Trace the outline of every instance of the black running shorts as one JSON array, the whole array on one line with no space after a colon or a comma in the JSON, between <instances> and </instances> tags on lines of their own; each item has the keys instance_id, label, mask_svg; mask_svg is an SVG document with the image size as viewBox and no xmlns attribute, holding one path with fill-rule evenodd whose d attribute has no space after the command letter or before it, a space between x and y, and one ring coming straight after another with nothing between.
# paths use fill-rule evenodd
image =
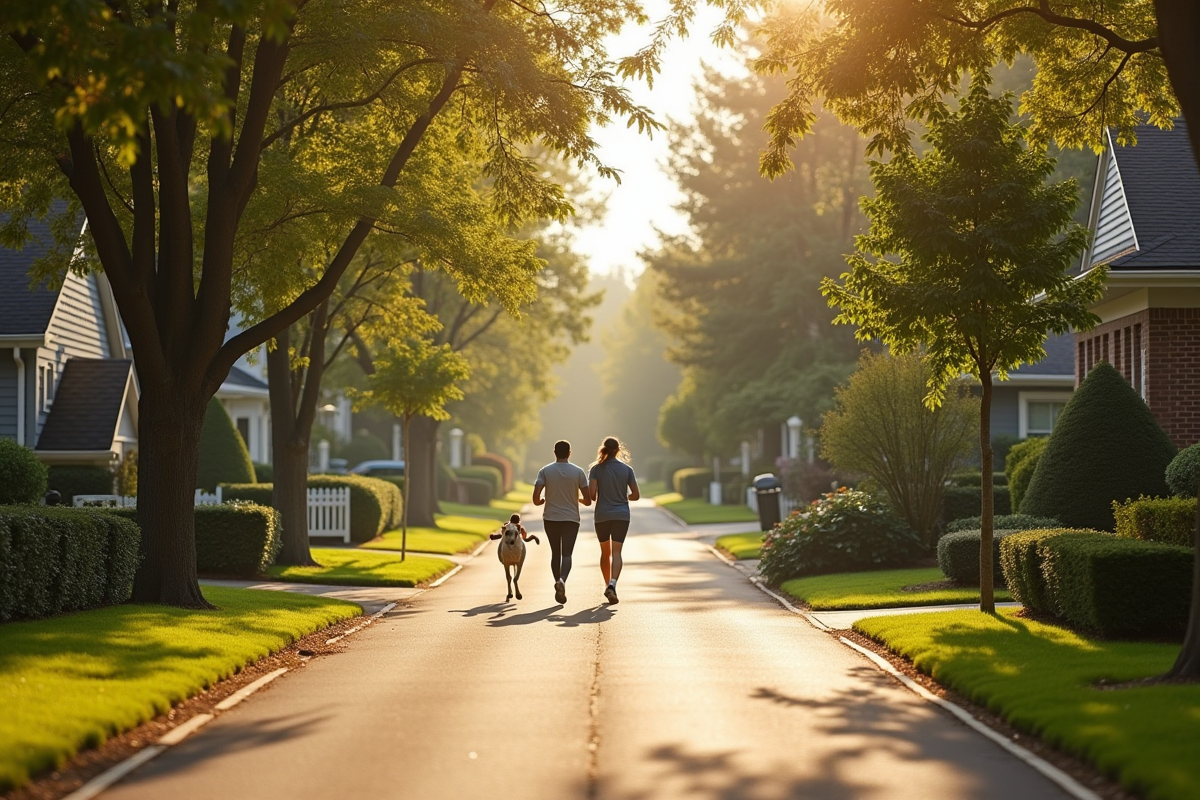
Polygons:
<instances>
[{"instance_id":1,"label":"black running shorts","mask_svg":"<svg viewBox=\"0 0 1200 800\"><path fill-rule=\"evenodd\" d=\"M611 520L602 522L596 521L595 526L598 539L602 543L610 540L621 543L625 541L630 524L630 520Z\"/></svg>"}]
</instances>

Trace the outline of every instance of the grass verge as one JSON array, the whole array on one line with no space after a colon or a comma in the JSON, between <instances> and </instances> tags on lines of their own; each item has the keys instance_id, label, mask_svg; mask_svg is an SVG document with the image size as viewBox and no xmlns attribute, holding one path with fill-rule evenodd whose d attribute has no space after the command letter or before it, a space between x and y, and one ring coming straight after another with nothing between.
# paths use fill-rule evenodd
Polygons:
<instances>
[{"instance_id":1,"label":"grass verge","mask_svg":"<svg viewBox=\"0 0 1200 800\"><path fill-rule=\"evenodd\" d=\"M512 513L519 513L526 503L530 501L533 489L533 485L517 482L512 490L502 498L494 499L487 506L463 504L444 501L440 501L441 508L448 515L455 516L478 517L501 521L507 521Z\"/></svg>"},{"instance_id":2,"label":"grass verge","mask_svg":"<svg viewBox=\"0 0 1200 800\"><path fill-rule=\"evenodd\" d=\"M266 572L273 579L292 582L336 585L413 587L443 574L455 566L453 562L435 557L409 555L403 562L396 552L374 552L362 549L314 548L311 553L321 567L303 567L272 565Z\"/></svg>"},{"instance_id":3,"label":"grass verge","mask_svg":"<svg viewBox=\"0 0 1200 800\"><path fill-rule=\"evenodd\" d=\"M415 552L449 554L469 552L501 526L493 519L466 516L448 515L436 518L436 527L410 527L408 533L408 549ZM362 544L359 549L397 551L401 550L402 536L400 529L386 532L372 541Z\"/></svg>"},{"instance_id":4,"label":"grass verge","mask_svg":"<svg viewBox=\"0 0 1200 800\"><path fill-rule=\"evenodd\" d=\"M729 553L738 560L759 558L763 535L760 531L751 533L733 534L719 537L716 541L716 547Z\"/></svg>"},{"instance_id":5,"label":"grass verge","mask_svg":"<svg viewBox=\"0 0 1200 800\"><path fill-rule=\"evenodd\" d=\"M1200 771L1200 684L1182 684L1103 690L1095 688L1097 682L1122 683L1161 674L1171 666L1178 652L1178 645L1090 640L1062 628L1015 617L1015 611L1005 609L997 616L961 611L869 618L854 624L855 629L911 660L923 672L1000 715L1017 728L1037 735L1053 746L1084 758L1146 800L1180 800L1197 798Z\"/></svg>"},{"instance_id":6,"label":"grass verge","mask_svg":"<svg viewBox=\"0 0 1200 800\"><path fill-rule=\"evenodd\" d=\"M111 736L134 727L166 711L179 702L303 636L361 612L357 605L330 599L277 592L204 587L204 595L218 607L217 611L195 611L158 606L122 605L41 620L0 624L0 792L19 786L35 774L61 766L81 749L97 746Z\"/></svg>"},{"instance_id":7,"label":"grass verge","mask_svg":"<svg viewBox=\"0 0 1200 800\"><path fill-rule=\"evenodd\" d=\"M702 498L685 499L677 493L664 494L653 498L657 504L669 510L689 524L703 524L758 521L758 515L748 507L743 505L729 505L713 506Z\"/></svg>"},{"instance_id":8,"label":"grass verge","mask_svg":"<svg viewBox=\"0 0 1200 800\"><path fill-rule=\"evenodd\" d=\"M807 604L815 610L830 610L919 606L979 602L979 588L939 587L916 591L906 591L905 587L944 582L945 577L937 567L834 574L793 579L781 583L781 588L785 593ZM995 597L999 602L1012 599L1005 588L996 587Z\"/></svg>"}]
</instances>

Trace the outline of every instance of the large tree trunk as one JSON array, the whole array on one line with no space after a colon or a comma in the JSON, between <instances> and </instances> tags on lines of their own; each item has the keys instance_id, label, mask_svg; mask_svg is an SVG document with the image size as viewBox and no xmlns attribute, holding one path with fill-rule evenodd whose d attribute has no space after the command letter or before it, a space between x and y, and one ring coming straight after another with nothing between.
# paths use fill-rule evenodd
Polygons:
<instances>
[{"instance_id":1,"label":"large tree trunk","mask_svg":"<svg viewBox=\"0 0 1200 800\"><path fill-rule=\"evenodd\" d=\"M307 484L309 437L310 430L300 431L295 418L289 352L289 334L285 332L277 338L277 346L267 354L268 374L271 407L272 453L274 465L273 504L281 516L283 545L276 563L287 565L304 566L315 565L309 546L307 511Z\"/></svg>"},{"instance_id":2,"label":"large tree trunk","mask_svg":"<svg viewBox=\"0 0 1200 800\"><path fill-rule=\"evenodd\" d=\"M1193 0L1155 0L1159 41L1175 96L1179 100L1185 119L1189 122L1188 131L1194 157L1200 165L1200 4ZM1194 544L1197 554L1194 568L1189 622L1182 650L1167 676L1200 680L1200 503L1198 505Z\"/></svg>"},{"instance_id":3,"label":"large tree trunk","mask_svg":"<svg viewBox=\"0 0 1200 800\"><path fill-rule=\"evenodd\" d=\"M990 413L992 401L992 379L989 371L985 370L981 374L982 393L980 412L981 416L980 439L981 467L982 476L981 485L981 536L979 560L980 568L980 610L985 613L995 614L993 577L994 497L992 476L993 464L993 453L990 438Z\"/></svg>"},{"instance_id":4,"label":"large tree trunk","mask_svg":"<svg viewBox=\"0 0 1200 800\"><path fill-rule=\"evenodd\" d=\"M143 385L139 405L139 496L137 520L142 532L141 543L142 560L135 577L132 595L132 602L159 603L188 608L210 608L199 588L195 542L194 504L201 429L209 396L199 391L189 391L147 383Z\"/></svg>"},{"instance_id":5,"label":"large tree trunk","mask_svg":"<svg viewBox=\"0 0 1200 800\"><path fill-rule=\"evenodd\" d=\"M423 415L417 415L411 420L409 441L406 446L412 461L406 463L405 474L409 497L407 506L409 525L426 527L435 525L434 514L440 512L437 493L437 455L436 448L439 422Z\"/></svg>"}]
</instances>

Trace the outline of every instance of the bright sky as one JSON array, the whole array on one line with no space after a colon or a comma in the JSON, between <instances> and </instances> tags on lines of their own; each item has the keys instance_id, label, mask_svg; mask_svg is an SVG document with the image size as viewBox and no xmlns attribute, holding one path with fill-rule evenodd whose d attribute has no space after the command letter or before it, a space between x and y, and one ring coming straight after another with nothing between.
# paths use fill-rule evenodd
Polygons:
<instances>
[{"instance_id":1,"label":"bright sky","mask_svg":"<svg viewBox=\"0 0 1200 800\"><path fill-rule=\"evenodd\" d=\"M592 272L604 274L622 270L637 275L644 269L637 252L653 247L658 239L655 228L674 235L687 231L687 221L673 208L682 196L662 168L669 147L666 132L658 132L652 138L625 127L623 122L592 131L600 145L599 156L603 162L622 171L622 184L596 179L594 189L607 197L607 215L601 222L578 229L576 247L589 258ZM702 63L712 64L729 73L739 64L733 51L717 48L708 37L720 18L719 12L706 6L698 14L689 39L673 42L664 61L664 67L651 90L639 81L628 84L635 101L654 110L657 118L665 124L670 119L685 121L692 118L693 82L701 75ZM630 27L612 40L610 52L614 58L638 51L650 38L650 26L638 28ZM669 5L661 0L649 0L646 5L653 21L659 19Z\"/></svg>"}]
</instances>

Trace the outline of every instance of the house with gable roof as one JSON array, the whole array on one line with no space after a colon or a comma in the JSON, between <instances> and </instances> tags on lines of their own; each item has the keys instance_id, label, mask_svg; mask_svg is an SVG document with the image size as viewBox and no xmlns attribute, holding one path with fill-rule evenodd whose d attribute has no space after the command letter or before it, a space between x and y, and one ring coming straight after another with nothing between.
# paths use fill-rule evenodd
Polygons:
<instances>
[{"instance_id":1,"label":"house with gable roof","mask_svg":"<svg viewBox=\"0 0 1200 800\"><path fill-rule=\"evenodd\" d=\"M30 267L52 247L51 233L47 224L35 220L29 227L34 238L20 251L0 247L0 435L29 447L47 464L111 466L137 447L138 389L133 358L110 286L102 272L80 276L69 272L58 289L50 289L44 282L30 286ZM255 462L271 462L269 395L263 367L244 358L238 360L216 395L230 413Z\"/></svg>"},{"instance_id":2,"label":"house with gable roof","mask_svg":"<svg viewBox=\"0 0 1200 800\"><path fill-rule=\"evenodd\" d=\"M1100 161L1089 214L1093 240L1081 263L1083 273L1105 264L1109 270L1105 294L1091 309L1102 321L1093 331L1075 334L1075 378L1077 386L1098 361L1109 361L1135 388L1176 445L1182 447L1200 442L1200 174L1190 146L1186 121L1178 119L1171 131L1147 125L1137 127L1137 146L1118 146L1110 135Z\"/></svg>"},{"instance_id":3,"label":"house with gable roof","mask_svg":"<svg viewBox=\"0 0 1200 800\"><path fill-rule=\"evenodd\" d=\"M53 243L48 225L36 222L31 225L32 240L21 251L0 248L0 434L32 448L47 464L84 464L110 466L136 447L138 390L133 366L111 290L103 274L76 275L68 272L59 288L51 289L43 282L31 287L29 273L34 262L46 254Z\"/></svg>"}]
</instances>

